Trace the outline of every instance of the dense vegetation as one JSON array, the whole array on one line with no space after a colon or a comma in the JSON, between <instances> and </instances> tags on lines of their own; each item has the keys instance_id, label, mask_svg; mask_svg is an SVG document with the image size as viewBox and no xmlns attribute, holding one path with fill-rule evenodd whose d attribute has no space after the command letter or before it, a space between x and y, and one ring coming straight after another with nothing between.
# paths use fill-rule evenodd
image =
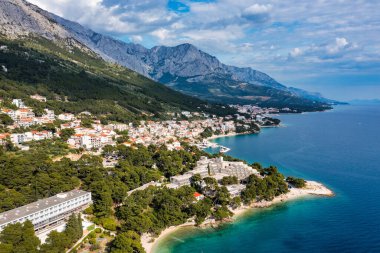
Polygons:
<instances>
[{"instance_id":1,"label":"dense vegetation","mask_svg":"<svg viewBox=\"0 0 380 253\"><path fill-rule=\"evenodd\" d=\"M128 196L127 192L151 181L166 181L170 176L185 173L193 168L201 155L212 156L184 143L184 151L168 151L165 146L159 147L154 146L133 148L122 145L115 147L105 146L103 156L116 156L119 161L115 168L104 168L102 164L102 157L84 155L77 161L73 161L66 158L56 161L52 161L52 147L45 146L47 152L41 152L38 145L32 146L28 152L22 151L8 151L0 150L0 212L8 210L58 193L76 188L81 188L92 192L93 204L86 212L92 219L96 223L111 231L118 231L118 235L110 245L110 252L143 252L140 242L140 235L146 232L157 234L167 227L181 224L192 218L197 224L201 224L208 216L218 220L224 220L232 214L229 208L237 208L242 202L249 203L255 201L268 200L288 191L284 178L275 167L263 168L257 163L251 165L261 173L262 177L250 176L246 182L247 187L240 197L231 197L225 185L235 184L239 181L234 177L223 177L221 187L214 178L208 177L202 179L199 175L193 176L191 186L186 186L176 189L163 188L151 186L141 191L136 191ZM66 230L71 232L52 233L45 244L40 247L40 252L62 252L63 248L67 248L82 234L77 230ZM197 191L205 195L204 199L196 201L193 194ZM78 227L78 220L74 220L69 227ZM21 227L29 224L18 225L17 229L28 230ZM237 160L228 156L224 156L225 160ZM11 250L5 252L16 252Z\"/></svg>"},{"instance_id":2,"label":"dense vegetation","mask_svg":"<svg viewBox=\"0 0 380 253\"><path fill-rule=\"evenodd\" d=\"M184 151L168 151L165 146L159 147L145 147L141 146L137 149L123 146L113 147L109 146L105 148L108 154L113 154L119 157L119 164L114 168L103 168L101 157L84 155L77 161L72 161L66 158L53 162L52 156L63 153L67 145L56 140L39 141L39 145L30 145L30 151L5 152L4 149L0 149L0 212L4 211L44 198L51 196L63 191L68 191L81 186L84 190L89 190L93 193L95 214L100 217L106 216L111 213L112 203L121 203L127 192L144 184L153 181L158 180L163 176L169 177L174 175L183 173L193 168L200 155L204 153L189 145ZM53 144L57 142L61 144Z\"/></svg>"},{"instance_id":3,"label":"dense vegetation","mask_svg":"<svg viewBox=\"0 0 380 253\"><path fill-rule=\"evenodd\" d=\"M74 50L70 52L67 48L61 47L47 40L33 38L21 41L9 41L0 37L0 45L8 47L0 50L0 66L6 66L7 71L0 70L0 97L11 98L23 98L28 105L41 111L46 106L58 112L67 112L78 113L86 110L97 115L103 115L108 119L124 122L132 119L144 117L164 118L169 116L164 112L181 110L196 111L201 111L218 114L228 114L235 111L227 107L207 103L195 98L179 93L125 68L107 63L90 53L87 54L79 50ZM28 96L36 93L46 96L49 100L46 104L28 98Z\"/></svg>"},{"instance_id":4,"label":"dense vegetation","mask_svg":"<svg viewBox=\"0 0 380 253\"><path fill-rule=\"evenodd\" d=\"M286 181L294 187L298 188L302 188L306 186L306 181L304 179L300 178L291 177L287 177L286 180Z\"/></svg>"}]
</instances>

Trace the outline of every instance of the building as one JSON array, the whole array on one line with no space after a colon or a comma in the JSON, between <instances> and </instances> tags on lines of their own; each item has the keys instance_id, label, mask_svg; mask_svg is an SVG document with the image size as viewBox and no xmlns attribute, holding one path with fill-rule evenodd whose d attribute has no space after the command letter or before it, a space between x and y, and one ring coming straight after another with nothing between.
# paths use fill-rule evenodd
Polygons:
<instances>
[{"instance_id":1,"label":"building","mask_svg":"<svg viewBox=\"0 0 380 253\"><path fill-rule=\"evenodd\" d=\"M196 174L198 174L203 178L208 177L212 177L219 181L224 177L229 176L235 176L239 180L243 180L253 174L259 175L259 172L246 164L242 162L224 161L222 157L215 158L209 159L206 157L202 157L197 163L196 167L192 170L182 175L174 176L169 179L171 183L170 187L177 188L182 186L191 184L191 177Z\"/></svg>"},{"instance_id":2,"label":"building","mask_svg":"<svg viewBox=\"0 0 380 253\"><path fill-rule=\"evenodd\" d=\"M30 98L37 100L41 102L46 102L47 101L46 97L36 94L35 95L31 95Z\"/></svg>"},{"instance_id":3,"label":"building","mask_svg":"<svg viewBox=\"0 0 380 253\"><path fill-rule=\"evenodd\" d=\"M54 121L56 116L55 115L55 114L53 110L45 109L44 108L44 112L45 112L43 116L44 117L48 119L49 120Z\"/></svg>"},{"instance_id":4,"label":"building","mask_svg":"<svg viewBox=\"0 0 380 253\"><path fill-rule=\"evenodd\" d=\"M24 102L20 99L13 99L12 102L12 104L16 105L16 107L20 108L24 108L25 106Z\"/></svg>"},{"instance_id":5,"label":"building","mask_svg":"<svg viewBox=\"0 0 380 253\"><path fill-rule=\"evenodd\" d=\"M0 135L0 146L4 146L7 142L7 141L9 138L10 134L8 133L3 133L1 134Z\"/></svg>"},{"instance_id":6,"label":"building","mask_svg":"<svg viewBox=\"0 0 380 253\"><path fill-rule=\"evenodd\" d=\"M63 121L71 121L75 119L75 115L70 113L63 113L58 115L58 119L59 119Z\"/></svg>"},{"instance_id":7,"label":"building","mask_svg":"<svg viewBox=\"0 0 380 253\"><path fill-rule=\"evenodd\" d=\"M230 185L226 186L227 189L230 194L230 195L232 198L235 197L240 196L241 192L246 189L246 186L241 184L236 184L234 185Z\"/></svg>"},{"instance_id":8,"label":"building","mask_svg":"<svg viewBox=\"0 0 380 253\"><path fill-rule=\"evenodd\" d=\"M4 229L8 224L12 224L28 220L32 222L36 231L38 231L60 223L69 217L72 213L76 213L81 211L88 207L92 202L91 193L80 190L73 190L68 192L60 193L54 196L44 199L39 200L30 204L6 212L0 213L0 231Z\"/></svg>"},{"instance_id":9,"label":"building","mask_svg":"<svg viewBox=\"0 0 380 253\"><path fill-rule=\"evenodd\" d=\"M190 185L190 181L193 174L187 173L183 175L174 176L170 178L170 181L173 186L176 186L173 188L176 188L187 185Z\"/></svg>"},{"instance_id":10,"label":"building","mask_svg":"<svg viewBox=\"0 0 380 253\"><path fill-rule=\"evenodd\" d=\"M196 200L199 201L204 199L204 195L197 192L196 191L193 195Z\"/></svg>"},{"instance_id":11,"label":"building","mask_svg":"<svg viewBox=\"0 0 380 253\"><path fill-rule=\"evenodd\" d=\"M19 133L11 134L10 136L10 140L15 144L20 144L31 141L33 137L31 132L28 132L24 133Z\"/></svg>"}]
</instances>

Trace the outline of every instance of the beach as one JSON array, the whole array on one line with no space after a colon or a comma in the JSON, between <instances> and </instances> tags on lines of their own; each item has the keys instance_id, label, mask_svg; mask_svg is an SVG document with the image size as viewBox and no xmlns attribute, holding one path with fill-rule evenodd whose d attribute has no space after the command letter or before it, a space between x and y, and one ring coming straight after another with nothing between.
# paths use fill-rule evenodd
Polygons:
<instances>
[{"instance_id":1,"label":"beach","mask_svg":"<svg viewBox=\"0 0 380 253\"><path fill-rule=\"evenodd\" d=\"M288 193L276 197L270 201L264 201L256 202L248 206L247 205L243 205L233 210L231 210L233 213L232 221L243 214L256 208L264 208L272 206L272 205L308 196L324 196L329 197L334 196L333 192L321 183L314 181L306 181L306 186L303 188L290 188ZM147 253L154 253L155 248L158 244L160 240L173 233L178 229L184 227L195 226L195 222L189 222L176 226L172 226L163 230L159 236L155 238L146 233L142 235L141 240L142 245ZM218 225L220 223L212 219L208 219L199 227L206 227L214 225Z\"/></svg>"}]
</instances>

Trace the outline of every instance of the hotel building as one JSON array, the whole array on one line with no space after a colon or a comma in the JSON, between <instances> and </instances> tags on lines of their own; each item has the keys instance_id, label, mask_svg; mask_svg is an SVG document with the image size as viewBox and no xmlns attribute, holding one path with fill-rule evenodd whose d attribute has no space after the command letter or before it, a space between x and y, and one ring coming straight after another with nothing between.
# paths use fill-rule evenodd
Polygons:
<instances>
[{"instance_id":1,"label":"hotel building","mask_svg":"<svg viewBox=\"0 0 380 253\"><path fill-rule=\"evenodd\" d=\"M92 193L80 190L73 190L68 192L60 193L54 196L44 199L42 199L24 206L1 213L0 214L0 231L4 229L8 224L21 223L27 220L32 222L36 231L44 229L50 226L53 226L62 222L69 217L72 213L76 213L81 211L88 207L92 203L91 194Z\"/></svg>"}]
</instances>

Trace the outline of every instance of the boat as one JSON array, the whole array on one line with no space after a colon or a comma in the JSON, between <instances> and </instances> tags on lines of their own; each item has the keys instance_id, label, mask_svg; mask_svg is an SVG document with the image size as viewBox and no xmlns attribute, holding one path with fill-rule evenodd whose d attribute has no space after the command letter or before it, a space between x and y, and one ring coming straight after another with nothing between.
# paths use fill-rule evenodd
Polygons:
<instances>
[{"instance_id":1,"label":"boat","mask_svg":"<svg viewBox=\"0 0 380 253\"><path fill-rule=\"evenodd\" d=\"M225 146L220 146L220 151L221 153L225 153L231 150L229 149L231 148L223 147Z\"/></svg>"}]
</instances>

